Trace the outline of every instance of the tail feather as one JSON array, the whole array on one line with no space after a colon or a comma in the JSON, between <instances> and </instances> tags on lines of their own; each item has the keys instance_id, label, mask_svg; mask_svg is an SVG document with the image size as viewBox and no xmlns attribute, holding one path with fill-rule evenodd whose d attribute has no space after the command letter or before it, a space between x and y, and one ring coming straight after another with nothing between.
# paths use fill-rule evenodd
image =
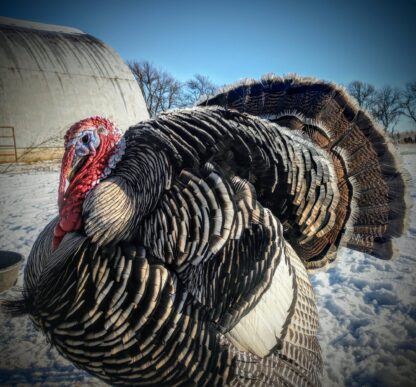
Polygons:
<instances>
[{"instance_id":1,"label":"tail feather","mask_svg":"<svg viewBox=\"0 0 416 387\"><path fill-rule=\"evenodd\" d=\"M407 187L409 176L402 167L398 153L385 131L374 121L369 113L362 110L357 103L343 88L332 83L292 75L285 77L269 75L259 81L247 80L226 88L200 105L219 105L264 118L288 128L313 142L316 147L322 149L330 156L336 176L338 192L336 207L333 213L334 219L326 223L326 229L318 231L311 227L312 218L316 216L320 204L319 193L309 189L309 197L306 188L312 184L309 180L305 186L299 185L291 199L296 211L298 226L310 236L287 235L287 238L309 268L319 267L334 259L336 249L340 244L385 259L391 258L395 251L392 238L402 235L408 224L409 195ZM303 159L303 163L307 166L307 160Z\"/></svg>"}]
</instances>

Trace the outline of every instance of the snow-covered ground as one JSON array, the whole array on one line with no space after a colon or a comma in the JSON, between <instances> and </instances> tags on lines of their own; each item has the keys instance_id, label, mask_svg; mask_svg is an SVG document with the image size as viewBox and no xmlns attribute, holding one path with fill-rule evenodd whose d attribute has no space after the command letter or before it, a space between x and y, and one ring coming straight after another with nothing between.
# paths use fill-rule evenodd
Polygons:
<instances>
[{"instance_id":1,"label":"snow-covered ground","mask_svg":"<svg viewBox=\"0 0 416 387\"><path fill-rule=\"evenodd\" d=\"M416 386L416 206L412 210L410 228L407 235L398 240L400 254L394 261L381 261L366 255L345 249L339 256L337 262L324 271L317 272L311 276L318 303L321 326L319 336L325 362L323 382L324 386ZM0 174L0 248L20 252L26 257L33 243L43 226L53 217L57 210L56 206L59 164L44 163L36 167L13 167L5 174ZM65 386L82 385L100 385L100 382L74 367L49 346L41 334L35 331L27 317L8 319L0 310L0 385L28 384ZM416 177L416 147L406 147L403 157L405 167ZM412 200L416 201L416 187L412 183ZM11 295L11 291L2 294L1 299ZM17 284L22 284L22 274Z\"/></svg>"},{"instance_id":2,"label":"snow-covered ground","mask_svg":"<svg viewBox=\"0 0 416 387\"><path fill-rule=\"evenodd\" d=\"M416 386L416 196L416 146L401 146L403 164L414 180L409 183L413 207L410 214L410 224L407 234L397 240L399 255L391 261L379 260L368 255L345 249L340 254L337 261L325 270L310 276L315 290L320 319L319 340L323 351L324 365L323 386Z\"/></svg>"}]
</instances>

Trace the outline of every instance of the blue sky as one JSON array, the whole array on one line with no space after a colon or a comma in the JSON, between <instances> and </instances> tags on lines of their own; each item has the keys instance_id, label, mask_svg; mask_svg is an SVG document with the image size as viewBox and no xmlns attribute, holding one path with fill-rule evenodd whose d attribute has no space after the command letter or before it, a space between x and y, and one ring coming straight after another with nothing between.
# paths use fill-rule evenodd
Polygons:
<instances>
[{"instance_id":1,"label":"blue sky","mask_svg":"<svg viewBox=\"0 0 416 387\"><path fill-rule=\"evenodd\" d=\"M0 3L0 15L5 16L76 27L101 39L117 50L124 60L149 60L183 81L198 73L207 75L216 83L221 85L246 77L258 78L265 73L271 72L285 74L292 72L321 78L346 84L356 78L371 83L378 87L388 84L401 87L408 81L416 79L416 0L377 1L373 0L329 1L245 1L218 1L214 0L196 1L167 1L163 0L143 1L82 1L74 0L65 2L36 0L32 1L1 1Z\"/></svg>"}]
</instances>

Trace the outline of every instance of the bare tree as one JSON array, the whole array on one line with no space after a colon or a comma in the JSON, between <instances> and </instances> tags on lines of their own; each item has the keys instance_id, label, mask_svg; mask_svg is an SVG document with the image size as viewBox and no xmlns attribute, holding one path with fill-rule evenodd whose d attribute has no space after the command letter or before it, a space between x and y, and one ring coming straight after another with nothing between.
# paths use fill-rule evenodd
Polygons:
<instances>
[{"instance_id":1,"label":"bare tree","mask_svg":"<svg viewBox=\"0 0 416 387\"><path fill-rule=\"evenodd\" d=\"M416 123L416 81L406 83L406 87L402 94L402 103L403 115L404 115L412 120Z\"/></svg>"},{"instance_id":2,"label":"bare tree","mask_svg":"<svg viewBox=\"0 0 416 387\"><path fill-rule=\"evenodd\" d=\"M364 109L371 110L372 105L374 101L375 94L375 90L374 86L368 83L363 82L361 81L355 80L348 84L348 91L357 101L360 107Z\"/></svg>"},{"instance_id":3,"label":"bare tree","mask_svg":"<svg viewBox=\"0 0 416 387\"><path fill-rule=\"evenodd\" d=\"M129 63L129 66L141 88L149 114L153 117L157 115L161 112L173 108L183 106L182 84L171 76L170 74L156 67L147 61L142 61L140 62L134 61Z\"/></svg>"},{"instance_id":4,"label":"bare tree","mask_svg":"<svg viewBox=\"0 0 416 387\"><path fill-rule=\"evenodd\" d=\"M198 102L202 98L207 97L215 93L218 88L218 86L213 83L208 77L200 74L195 74L193 78L189 80L185 83L184 98L188 106L191 106Z\"/></svg>"},{"instance_id":5,"label":"bare tree","mask_svg":"<svg viewBox=\"0 0 416 387\"><path fill-rule=\"evenodd\" d=\"M374 117L385 127L386 131L390 130L393 134L394 129L403 110L402 109L401 93L397 88L393 88L390 86L386 86L381 89L375 92L374 99L370 110Z\"/></svg>"}]
</instances>

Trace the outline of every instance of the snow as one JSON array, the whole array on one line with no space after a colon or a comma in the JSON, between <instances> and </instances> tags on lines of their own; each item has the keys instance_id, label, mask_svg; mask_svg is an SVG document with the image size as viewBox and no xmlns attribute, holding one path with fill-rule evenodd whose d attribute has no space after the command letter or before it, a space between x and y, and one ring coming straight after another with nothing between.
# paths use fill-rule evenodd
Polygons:
<instances>
[{"instance_id":1,"label":"snow","mask_svg":"<svg viewBox=\"0 0 416 387\"><path fill-rule=\"evenodd\" d=\"M316 295L320 318L319 340L323 351L324 365L323 386L408 386L416 384L416 242L416 208L414 204L410 216L410 226L407 234L396 241L400 255L390 261L382 261L367 255L346 249L340 254L338 260L327 269L310 276ZM411 173L416 173L416 146L403 148L402 154L404 166ZM411 183L411 196L414 203L416 197L415 180Z\"/></svg>"},{"instance_id":2,"label":"snow","mask_svg":"<svg viewBox=\"0 0 416 387\"><path fill-rule=\"evenodd\" d=\"M399 256L391 261L381 261L364 254L345 249L339 255L338 260L327 269L312 274L311 278L316 294L320 318L319 340L323 351L324 365L323 386L413 386L416 379L416 218L414 206L411 213L409 233L398 240ZM36 166L12 166L6 173L0 174L0 249L17 251L27 256L34 241L43 227L56 213L59 164L43 163ZM64 359L46 341L43 335L36 331L27 317L9 319L0 310L0 385L23 383L34 385L102 385L99 381L80 370ZM413 174L416 169L416 146L408 148L403 153L404 166ZM1 294L1 299L13 296L13 290ZM412 184L412 200L416 201L416 186ZM17 283L22 285L22 269Z\"/></svg>"},{"instance_id":3,"label":"snow","mask_svg":"<svg viewBox=\"0 0 416 387\"><path fill-rule=\"evenodd\" d=\"M35 167L20 165L16 168L12 166L5 174L0 174L0 249L16 251L27 257L34 242L42 228L54 217L57 211L57 190L59 174L59 164L43 163ZM35 330L28 317L17 318L10 320L0 311L0 367L0 385L10 385L18 383L26 383L32 385L41 385L72 386L76 383L99 385L96 380L86 373L75 368L72 364L61 357L55 349L50 347L44 336ZM1 294L1 298L6 298L14 295L13 290ZM21 269L17 286L22 285L23 270Z\"/></svg>"}]
</instances>

